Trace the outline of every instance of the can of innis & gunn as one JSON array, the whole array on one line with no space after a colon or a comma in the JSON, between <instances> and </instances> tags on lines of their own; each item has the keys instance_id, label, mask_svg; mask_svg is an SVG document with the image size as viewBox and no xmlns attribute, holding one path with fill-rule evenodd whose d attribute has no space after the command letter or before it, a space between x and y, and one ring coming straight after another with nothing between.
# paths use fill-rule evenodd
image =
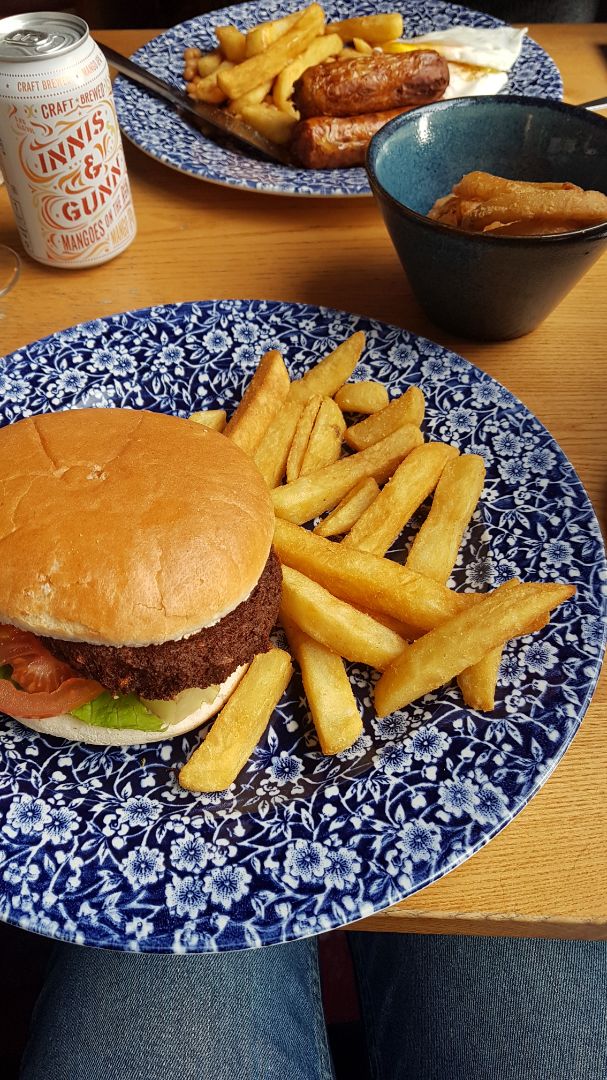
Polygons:
<instances>
[{"instance_id":1,"label":"can of innis & gunn","mask_svg":"<svg viewBox=\"0 0 607 1080\"><path fill-rule=\"evenodd\" d=\"M34 259L49 265L73 269L105 262L122 252L135 237L136 225L107 63L82 19L68 14L41 12L0 19L0 163L24 248Z\"/></svg>"}]
</instances>

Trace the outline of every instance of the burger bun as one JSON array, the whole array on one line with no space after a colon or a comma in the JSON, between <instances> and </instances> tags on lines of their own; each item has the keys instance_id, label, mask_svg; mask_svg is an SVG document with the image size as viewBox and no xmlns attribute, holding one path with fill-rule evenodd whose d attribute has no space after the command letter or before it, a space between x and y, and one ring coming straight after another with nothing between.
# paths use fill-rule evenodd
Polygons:
<instances>
[{"instance_id":1,"label":"burger bun","mask_svg":"<svg viewBox=\"0 0 607 1080\"><path fill-rule=\"evenodd\" d=\"M115 409L82 409L37 415L0 427L0 535L3 547L0 580L0 621L51 639L116 647L156 645L185 639L219 622L248 598L259 581L270 554L275 519L269 488L252 460L233 440L189 420L143 410Z\"/></svg>"}]
</instances>

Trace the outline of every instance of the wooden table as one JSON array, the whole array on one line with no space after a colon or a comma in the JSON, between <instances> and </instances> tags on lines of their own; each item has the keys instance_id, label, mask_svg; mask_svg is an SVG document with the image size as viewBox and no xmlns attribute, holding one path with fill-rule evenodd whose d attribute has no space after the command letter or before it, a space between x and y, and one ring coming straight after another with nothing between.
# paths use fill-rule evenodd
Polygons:
<instances>
[{"instance_id":1,"label":"wooden table","mask_svg":"<svg viewBox=\"0 0 607 1080\"><path fill-rule=\"evenodd\" d=\"M526 338L498 344L481 344L453 338L430 324L416 306L373 201L281 198L220 188L182 175L162 166L127 144L126 153L139 227L136 243L117 259L101 267L78 272L50 269L25 259L19 287L0 303L0 352L5 353L60 328L114 312L165 302L220 298L267 298L333 306L401 325L454 349L507 385L550 430L579 473L604 524L607 519L607 374L605 297L607 293L607 258L596 266L543 325ZM576 739L547 785L509 827L467 863L412 898L358 925L371 930L607 938L607 891L605 887L605 853L607 845L607 680L603 678ZM553 56L564 76L567 101L580 102L607 92L607 26L532 26L531 35ZM154 35L155 31L103 31L98 38L128 55ZM0 193L0 241L20 247L5 194Z\"/></svg>"}]
</instances>

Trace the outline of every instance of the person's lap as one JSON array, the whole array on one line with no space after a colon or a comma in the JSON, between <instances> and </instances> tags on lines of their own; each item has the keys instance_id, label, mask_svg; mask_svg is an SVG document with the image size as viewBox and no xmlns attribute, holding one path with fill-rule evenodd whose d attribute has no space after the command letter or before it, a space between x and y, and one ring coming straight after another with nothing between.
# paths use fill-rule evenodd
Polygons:
<instances>
[{"instance_id":1,"label":"person's lap","mask_svg":"<svg viewBox=\"0 0 607 1080\"><path fill-rule=\"evenodd\" d=\"M192 956L132 955L58 945L34 1018L21 1080L155 1080L176 1074L183 1080L331 1080L333 1074L322 1008L315 939L248 952ZM604 1080L607 1076L607 943L350 933L374 1080Z\"/></svg>"},{"instance_id":2,"label":"person's lap","mask_svg":"<svg viewBox=\"0 0 607 1080\"><path fill-rule=\"evenodd\" d=\"M45 983L35 1010L22 1070L22 1080L163 1080L174 1077L187 1080L332 1080L333 1074L322 1010L317 953L314 942L300 942L253 951L191 955L136 954L112 952L59 944L54 952Z\"/></svg>"},{"instance_id":3,"label":"person's lap","mask_svg":"<svg viewBox=\"0 0 607 1080\"><path fill-rule=\"evenodd\" d=\"M373 1075L378 1080L607 1080L607 942L412 935L373 935L376 940L369 947L362 932L349 935L355 960ZM384 984L384 995L377 991Z\"/></svg>"}]
</instances>

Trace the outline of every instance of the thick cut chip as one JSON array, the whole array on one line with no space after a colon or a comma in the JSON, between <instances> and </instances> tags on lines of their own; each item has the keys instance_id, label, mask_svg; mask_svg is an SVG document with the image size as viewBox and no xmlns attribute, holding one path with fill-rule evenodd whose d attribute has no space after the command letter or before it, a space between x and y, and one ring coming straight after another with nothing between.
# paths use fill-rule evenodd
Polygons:
<instances>
[{"instance_id":1,"label":"thick cut chip","mask_svg":"<svg viewBox=\"0 0 607 1080\"><path fill-rule=\"evenodd\" d=\"M226 411L221 408L216 410L203 410L190 414L189 419L199 424L221 433L224 429L226 424Z\"/></svg>"},{"instance_id":2,"label":"thick cut chip","mask_svg":"<svg viewBox=\"0 0 607 1080\"><path fill-rule=\"evenodd\" d=\"M235 63L239 63L245 58L246 42L246 35L233 25L217 26L215 31L219 44L222 53L226 59Z\"/></svg>"},{"instance_id":3,"label":"thick cut chip","mask_svg":"<svg viewBox=\"0 0 607 1080\"><path fill-rule=\"evenodd\" d=\"M327 755L336 754L350 747L362 733L363 728L362 719L341 657L305 633L281 610L280 619L286 633L290 650L300 667L304 689L322 752Z\"/></svg>"},{"instance_id":4,"label":"thick cut chip","mask_svg":"<svg viewBox=\"0 0 607 1080\"><path fill-rule=\"evenodd\" d=\"M325 517L314 529L315 534L325 537L330 537L344 534L349 531L361 515L374 500L379 493L379 487L376 481L371 477L364 477L346 495L330 514Z\"/></svg>"},{"instance_id":5,"label":"thick cut chip","mask_svg":"<svg viewBox=\"0 0 607 1080\"><path fill-rule=\"evenodd\" d=\"M246 39L246 59L264 51L280 37L293 27L303 13L304 8L275 20L269 20L257 25L247 32Z\"/></svg>"},{"instance_id":6,"label":"thick cut chip","mask_svg":"<svg viewBox=\"0 0 607 1080\"><path fill-rule=\"evenodd\" d=\"M237 98L262 83L277 76L284 67L306 49L313 39L323 32L325 19L322 8L314 2L301 15L297 22L266 49L246 59L229 71L220 71L218 75L219 86L226 96L232 99Z\"/></svg>"},{"instance_id":7,"label":"thick cut chip","mask_svg":"<svg viewBox=\"0 0 607 1080\"><path fill-rule=\"evenodd\" d=\"M289 567L283 565L283 584L282 603L284 614L315 640L319 641L333 652L351 661L367 664L382 671L395 659L406 646L406 642L390 629L351 605L339 599L318 583Z\"/></svg>"},{"instance_id":8,"label":"thick cut chip","mask_svg":"<svg viewBox=\"0 0 607 1080\"><path fill-rule=\"evenodd\" d=\"M503 651L503 646L500 644L489 652L477 663L461 672L458 676L458 684L465 702L469 707L479 711L492 711L495 706L495 695Z\"/></svg>"},{"instance_id":9,"label":"thick cut chip","mask_svg":"<svg viewBox=\"0 0 607 1080\"><path fill-rule=\"evenodd\" d=\"M285 145L290 141L293 130L297 122L297 118L279 109L274 105L263 101L258 104L252 103L238 106L243 120L271 142L280 145Z\"/></svg>"},{"instance_id":10,"label":"thick cut chip","mask_svg":"<svg viewBox=\"0 0 607 1080\"><path fill-rule=\"evenodd\" d=\"M254 461L269 487L272 489L280 484L285 474L288 456L299 420L304 406L302 402L287 399L285 403L272 420L254 454Z\"/></svg>"},{"instance_id":11,"label":"thick cut chip","mask_svg":"<svg viewBox=\"0 0 607 1080\"><path fill-rule=\"evenodd\" d=\"M434 442L416 447L399 466L390 480L367 510L363 513L343 542L346 545L369 551L377 555L384 555L391 546L413 514L435 487L448 460L458 455L457 449L449 444Z\"/></svg>"},{"instance_id":12,"label":"thick cut chip","mask_svg":"<svg viewBox=\"0 0 607 1080\"><path fill-rule=\"evenodd\" d=\"M484 462L479 455L463 455L447 463L439 480L428 516L414 539L406 564L409 569L446 584L455 563L464 532L482 491L485 474ZM473 708L479 708L492 709L501 656L501 646L460 677L460 684L465 702Z\"/></svg>"},{"instance_id":13,"label":"thick cut chip","mask_svg":"<svg viewBox=\"0 0 607 1080\"><path fill-rule=\"evenodd\" d=\"M264 102L271 90L273 81L269 80L265 82L249 91L240 97L231 101L227 107L227 111L236 115L242 115L243 110L252 105L258 105Z\"/></svg>"},{"instance_id":14,"label":"thick cut chip","mask_svg":"<svg viewBox=\"0 0 607 1080\"><path fill-rule=\"evenodd\" d=\"M381 14L353 17L327 25L327 33L338 33L344 42L349 42L358 37L371 45L377 45L403 36L403 18L401 13L379 13Z\"/></svg>"},{"instance_id":15,"label":"thick cut chip","mask_svg":"<svg viewBox=\"0 0 607 1080\"><path fill-rule=\"evenodd\" d=\"M305 404L300 400L289 398L289 403L303 405L294 435L287 459L286 468L287 481L292 482L299 477L302 464L313 428L322 402L322 396L314 395Z\"/></svg>"},{"instance_id":16,"label":"thick cut chip","mask_svg":"<svg viewBox=\"0 0 607 1080\"><path fill-rule=\"evenodd\" d=\"M296 380L292 383L291 392L292 397L306 399L315 394L332 397L351 376L361 356L365 342L365 335L361 330L352 335L306 373L301 380Z\"/></svg>"},{"instance_id":17,"label":"thick cut chip","mask_svg":"<svg viewBox=\"0 0 607 1080\"><path fill-rule=\"evenodd\" d=\"M187 790L198 792L213 792L225 790L232 784L248 760L264 732L274 709L288 686L292 673L290 655L281 649L272 649L256 656L234 692L215 720L203 743L196 750L179 772L179 784Z\"/></svg>"},{"instance_id":18,"label":"thick cut chip","mask_svg":"<svg viewBox=\"0 0 607 1080\"><path fill-rule=\"evenodd\" d=\"M362 608L359 610L365 610L367 614L392 630L405 640L409 642L415 640L423 634L423 631L391 616Z\"/></svg>"},{"instance_id":19,"label":"thick cut chip","mask_svg":"<svg viewBox=\"0 0 607 1080\"><path fill-rule=\"evenodd\" d=\"M490 651L527 631L529 624L570 598L575 592L575 588L564 584L515 582L514 588L509 582L483 597L472 607L460 613L406 647L400 656L385 671L375 688L375 704L378 715L383 716L406 706L420 697L437 689L466 669L482 660Z\"/></svg>"},{"instance_id":20,"label":"thick cut chip","mask_svg":"<svg viewBox=\"0 0 607 1080\"><path fill-rule=\"evenodd\" d=\"M314 472L338 460L341 452L343 436L346 428L344 417L339 407L332 398L324 397L322 401L315 420L301 466L299 475Z\"/></svg>"},{"instance_id":21,"label":"thick cut chip","mask_svg":"<svg viewBox=\"0 0 607 1080\"><path fill-rule=\"evenodd\" d=\"M321 584L336 596L356 606L391 616L425 632L479 599L471 594L458 594L437 583L413 573L394 561L356 550L323 538L287 521L277 519L275 523L274 546L283 565L292 567Z\"/></svg>"},{"instance_id":22,"label":"thick cut chip","mask_svg":"<svg viewBox=\"0 0 607 1080\"><path fill-rule=\"evenodd\" d=\"M204 77L194 80L192 87L192 92L190 96L195 96L196 100L202 101L209 104L220 105L226 100L227 95L219 84L218 79L221 74L229 71L234 67L233 63L227 60L222 60L217 67Z\"/></svg>"},{"instance_id":23,"label":"thick cut chip","mask_svg":"<svg viewBox=\"0 0 607 1080\"><path fill-rule=\"evenodd\" d=\"M411 423L419 427L424 417L425 405L423 393L418 387L410 387L403 395L393 401L383 409L375 413L359 423L348 428L345 438L346 443L355 450L363 450L383 439L403 425Z\"/></svg>"},{"instance_id":24,"label":"thick cut chip","mask_svg":"<svg viewBox=\"0 0 607 1080\"><path fill-rule=\"evenodd\" d=\"M246 452L253 455L272 420L287 398L290 386L290 379L281 354L274 349L264 355L235 412L224 430L225 436L231 439Z\"/></svg>"},{"instance_id":25,"label":"thick cut chip","mask_svg":"<svg viewBox=\"0 0 607 1080\"><path fill-rule=\"evenodd\" d=\"M482 491L485 475L485 467L481 455L467 454L447 463L438 482L429 513L413 541L406 563L409 568L441 582L446 583L453 569L465 530L468 525Z\"/></svg>"},{"instance_id":26,"label":"thick cut chip","mask_svg":"<svg viewBox=\"0 0 607 1080\"><path fill-rule=\"evenodd\" d=\"M334 507L361 477L371 476L379 483L384 482L408 454L423 441L420 429L412 425L404 425L395 432L380 442L366 450L342 459L313 473L302 476L273 492L274 507L277 515L299 524L309 520Z\"/></svg>"},{"instance_id":27,"label":"thick cut chip","mask_svg":"<svg viewBox=\"0 0 607 1080\"><path fill-rule=\"evenodd\" d=\"M356 53L368 55L373 53L373 48L368 42L363 39L359 37L354 37L352 40L352 44Z\"/></svg>"},{"instance_id":28,"label":"thick cut chip","mask_svg":"<svg viewBox=\"0 0 607 1080\"><path fill-rule=\"evenodd\" d=\"M335 400L343 412L350 412L366 414L373 414L388 406L389 402L388 391L382 383L366 380L362 380L354 383L347 383L340 388L335 395Z\"/></svg>"},{"instance_id":29,"label":"thick cut chip","mask_svg":"<svg viewBox=\"0 0 607 1080\"><path fill-rule=\"evenodd\" d=\"M274 82L272 93L274 104L283 111L299 119L299 113L295 110L291 100L294 84L307 68L315 66L331 56L337 55L343 49L343 42L337 34L329 34L313 40L306 50L279 73Z\"/></svg>"},{"instance_id":30,"label":"thick cut chip","mask_svg":"<svg viewBox=\"0 0 607 1080\"><path fill-rule=\"evenodd\" d=\"M477 663L461 672L457 677L458 684L465 702L470 707L479 711L492 711L495 706L495 694L503 652L501 645L493 649ZM543 614L529 623L518 636L528 635L542 629L549 621L549 614Z\"/></svg>"}]
</instances>

